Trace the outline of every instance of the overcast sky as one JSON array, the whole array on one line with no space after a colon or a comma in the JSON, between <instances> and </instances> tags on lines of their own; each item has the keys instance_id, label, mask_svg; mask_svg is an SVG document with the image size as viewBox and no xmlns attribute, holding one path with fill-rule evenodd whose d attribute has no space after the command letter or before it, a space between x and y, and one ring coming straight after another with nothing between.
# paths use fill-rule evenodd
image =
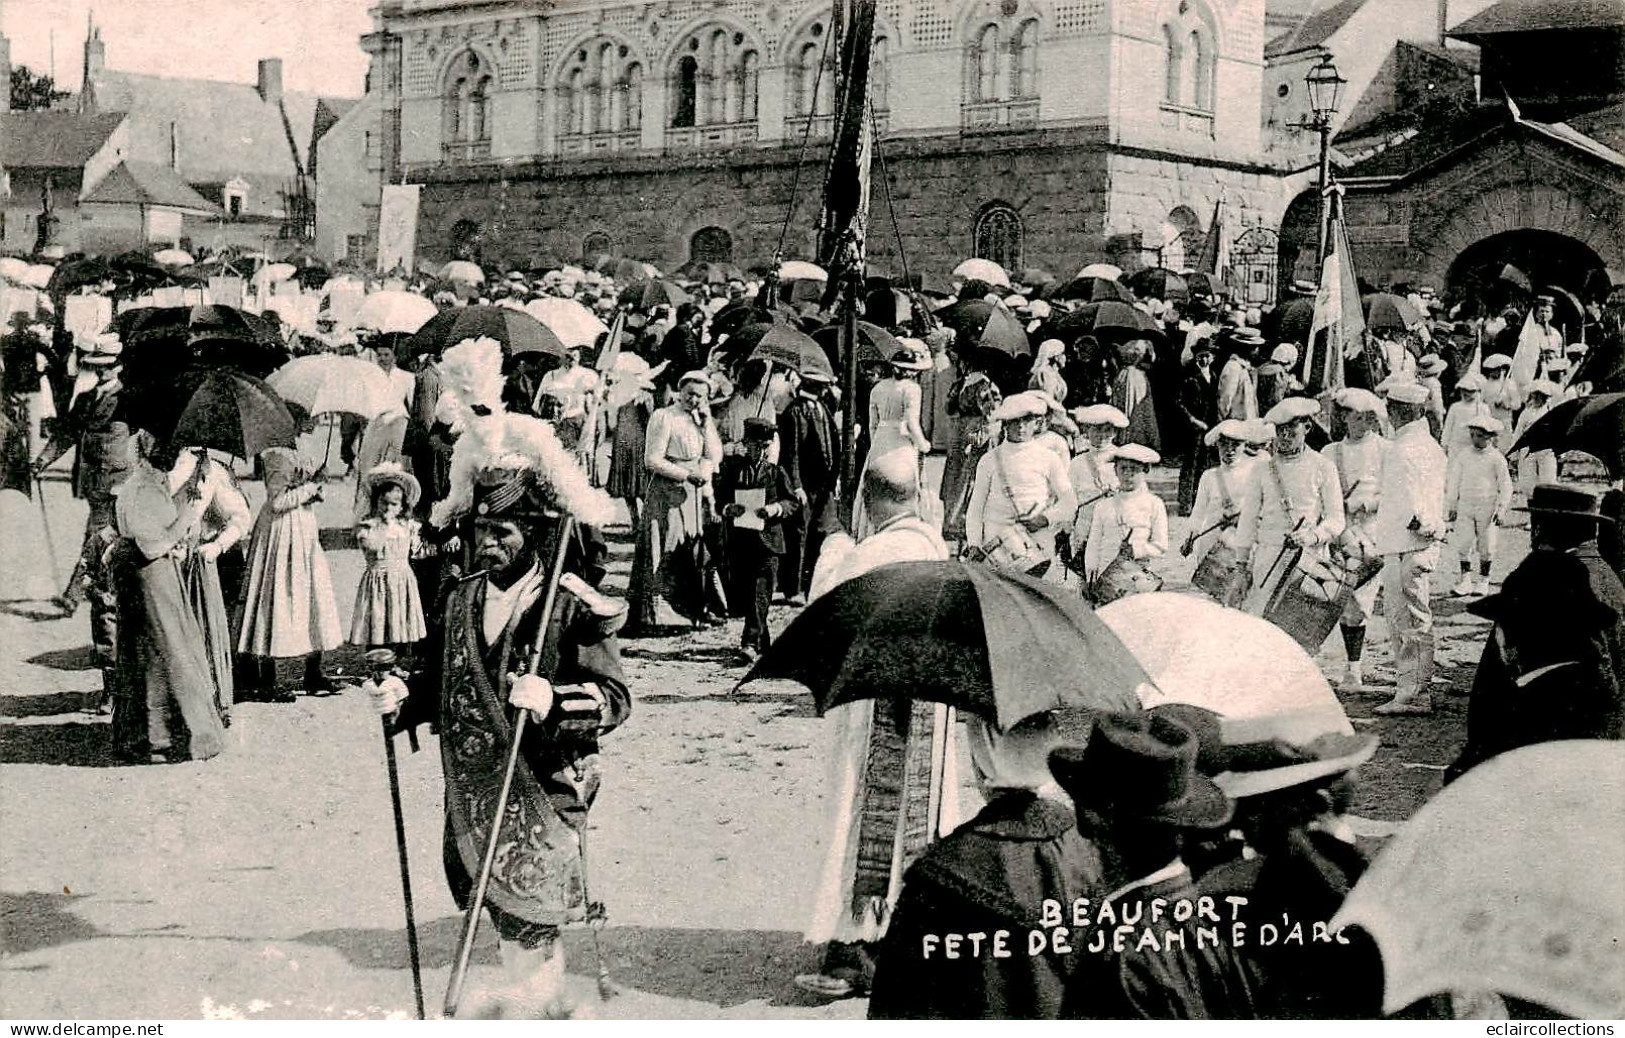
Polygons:
<instances>
[{"instance_id":1,"label":"overcast sky","mask_svg":"<svg viewBox=\"0 0 1625 1038\"><path fill-rule=\"evenodd\" d=\"M93 11L106 45L108 67L124 71L250 83L255 81L259 58L282 57L286 88L335 96L360 96L368 63L357 42L372 27L367 12L373 0L0 0L0 30L11 39L12 61L46 73L51 65L51 38L54 30L56 80L66 88L77 89L81 81L82 51L87 15Z\"/></svg>"}]
</instances>

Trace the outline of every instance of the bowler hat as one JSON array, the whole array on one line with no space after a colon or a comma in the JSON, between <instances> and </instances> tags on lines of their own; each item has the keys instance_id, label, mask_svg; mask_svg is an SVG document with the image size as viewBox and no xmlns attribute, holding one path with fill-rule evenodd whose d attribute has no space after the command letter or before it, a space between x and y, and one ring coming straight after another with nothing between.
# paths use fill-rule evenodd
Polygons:
<instances>
[{"instance_id":1,"label":"bowler hat","mask_svg":"<svg viewBox=\"0 0 1625 1038\"><path fill-rule=\"evenodd\" d=\"M1190 730L1198 742L1197 767L1203 774L1211 776L1218 787L1233 799L1334 779L1365 763L1374 755L1380 741L1375 735L1343 732L1324 732L1303 745L1271 732L1268 717L1248 726L1248 735L1263 737L1236 740L1221 714L1194 705L1175 703L1153 708L1151 715L1166 715Z\"/></svg>"},{"instance_id":2,"label":"bowler hat","mask_svg":"<svg viewBox=\"0 0 1625 1038\"><path fill-rule=\"evenodd\" d=\"M1531 491L1527 506L1516 509L1534 514L1561 515L1602 521L1615 522L1614 518L1602 510L1608 488L1598 488L1572 483L1558 484L1539 484Z\"/></svg>"},{"instance_id":3,"label":"bowler hat","mask_svg":"<svg viewBox=\"0 0 1625 1038\"><path fill-rule=\"evenodd\" d=\"M1130 716L1100 716L1084 748L1062 747L1050 753L1049 765L1057 781L1073 799L1080 823L1098 827L1124 821L1160 823L1175 827L1205 829L1217 828L1230 820L1234 804L1212 780L1200 774L1197 767L1198 740L1188 728L1165 715L1143 714Z\"/></svg>"}]
</instances>

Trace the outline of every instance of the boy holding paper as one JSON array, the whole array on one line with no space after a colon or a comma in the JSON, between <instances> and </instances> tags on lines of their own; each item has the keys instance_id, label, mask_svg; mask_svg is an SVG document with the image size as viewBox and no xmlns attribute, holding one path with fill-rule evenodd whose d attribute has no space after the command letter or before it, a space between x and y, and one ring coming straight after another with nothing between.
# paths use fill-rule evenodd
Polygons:
<instances>
[{"instance_id":1,"label":"boy holding paper","mask_svg":"<svg viewBox=\"0 0 1625 1038\"><path fill-rule=\"evenodd\" d=\"M744 422L744 454L724 457L715 487L723 518L728 522L727 553L734 586L748 592L740 656L746 665L752 664L769 645L768 609L776 582L779 556L785 554L784 520L800 506L785 471L766 457L778 428L770 418L750 417Z\"/></svg>"}]
</instances>

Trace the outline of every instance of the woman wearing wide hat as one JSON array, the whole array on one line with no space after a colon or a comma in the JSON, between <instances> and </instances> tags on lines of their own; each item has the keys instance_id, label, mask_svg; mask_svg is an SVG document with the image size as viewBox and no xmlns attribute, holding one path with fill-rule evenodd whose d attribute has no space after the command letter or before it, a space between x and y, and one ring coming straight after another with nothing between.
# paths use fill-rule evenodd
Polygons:
<instances>
[{"instance_id":1,"label":"woman wearing wide hat","mask_svg":"<svg viewBox=\"0 0 1625 1038\"><path fill-rule=\"evenodd\" d=\"M933 368L931 354L921 341L905 339L889 359L891 374L874 386L869 396L868 421L870 440L867 458L877 458L895 450L911 451L918 462L930 451L930 442L923 433L921 425L922 391L920 380L922 373ZM863 507L858 503L852 516L854 537L861 540L867 533ZM854 501L861 502L861 475Z\"/></svg>"}]
</instances>

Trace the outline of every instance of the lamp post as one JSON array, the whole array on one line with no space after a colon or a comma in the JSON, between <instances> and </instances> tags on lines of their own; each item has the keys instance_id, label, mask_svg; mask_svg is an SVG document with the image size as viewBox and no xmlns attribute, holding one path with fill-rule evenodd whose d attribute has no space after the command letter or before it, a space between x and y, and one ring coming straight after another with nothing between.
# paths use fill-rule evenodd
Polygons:
<instances>
[{"instance_id":1,"label":"lamp post","mask_svg":"<svg viewBox=\"0 0 1625 1038\"><path fill-rule=\"evenodd\" d=\"M1346 81L1340 74L1328 53L1305 75L1312 117L1307 126L1319 134L1318 188L1319 192L1319 227L1317 261L1322 263L1326 255L1329 205L1328 188L1330 180L1329 147L1332 119L1337 113Z\"/></svg>"}]
</instances>

